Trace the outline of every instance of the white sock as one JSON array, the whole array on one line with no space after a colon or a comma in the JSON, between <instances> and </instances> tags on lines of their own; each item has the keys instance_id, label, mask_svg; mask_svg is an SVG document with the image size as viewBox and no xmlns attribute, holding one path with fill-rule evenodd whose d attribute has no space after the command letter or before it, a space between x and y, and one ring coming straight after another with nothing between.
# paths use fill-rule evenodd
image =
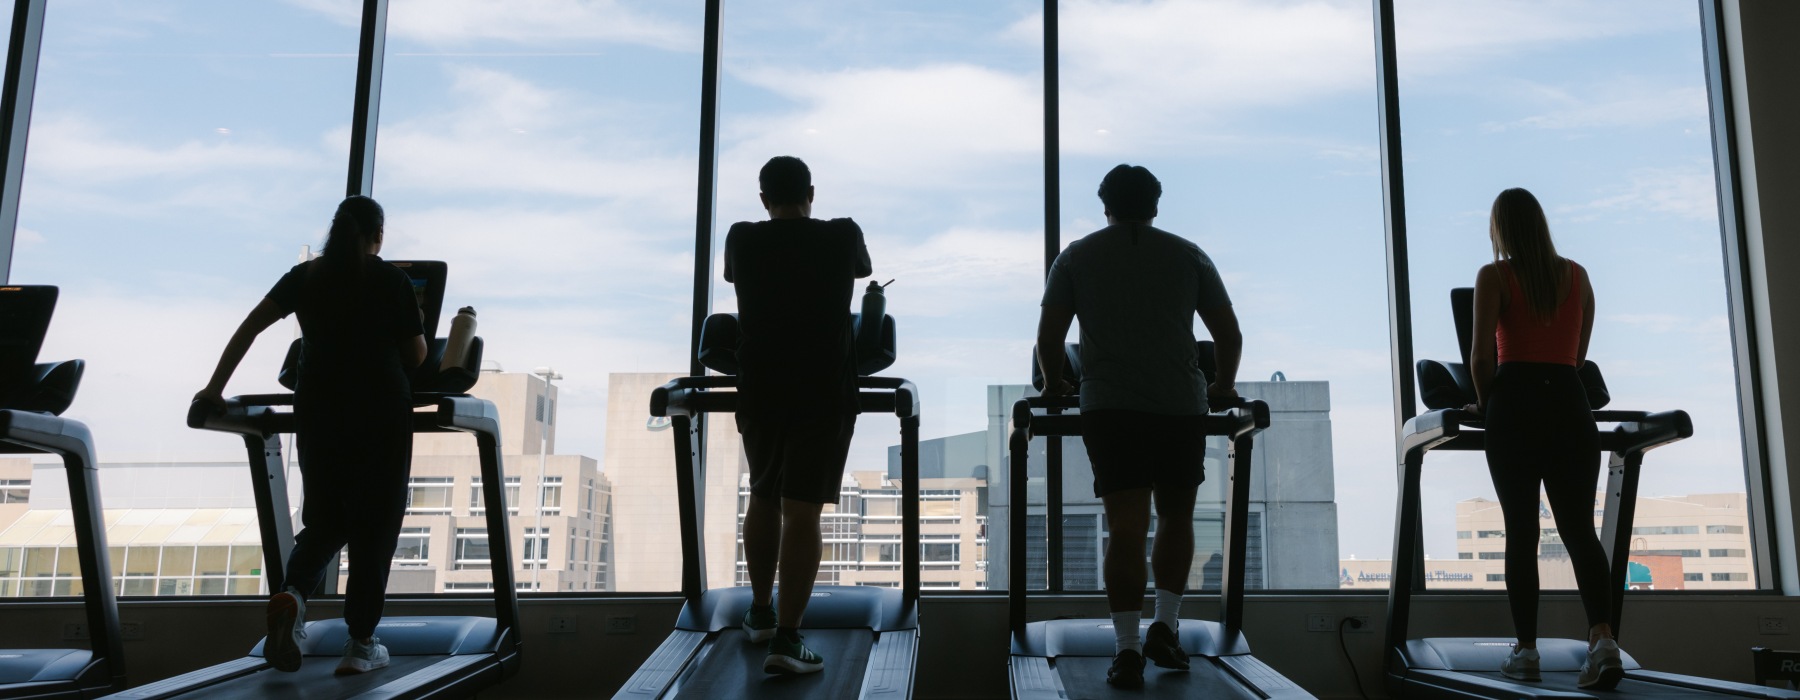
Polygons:
<instances>
[{"instance_id":1,"label":"white sock","mask_svg":"<svg viewBox=\"0 0 1800 700\"><path fill-rule=\"evenodd\" d=\"M1178 632L1179 609L1182 598L1181 594L1176 593L1158 588L1155 592L1155 603L1153 621L1162 623L1172 632Z\"/></svg>"},{"instance_id":2,"label":"white sock","mask_svg":"<svg viewBox=\"0 0 1800 700\"><path fill-rule=\"evenodd\" d=\"M1140 632L1141 611L1111 612L1111 617L1115 630L1116 647L1118 651L1131 650L1141 654L1143 649Z\"/></svg>"}]
</instances>

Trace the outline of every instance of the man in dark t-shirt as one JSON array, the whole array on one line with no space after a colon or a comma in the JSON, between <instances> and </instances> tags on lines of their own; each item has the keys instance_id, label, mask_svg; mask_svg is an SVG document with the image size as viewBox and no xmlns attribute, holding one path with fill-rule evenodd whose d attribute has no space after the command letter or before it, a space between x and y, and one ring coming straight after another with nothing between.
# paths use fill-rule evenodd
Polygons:
<instances>
[{"instance_id":1,"label":"man in dark t-shirt","mask_svg":"<svg viewBox=\"0 0 1800 700\"><path fill-rule=\"evenodd\" d=\"M751 642L771 642L764 668L769 673L812 673L823 669L823 658L805 647L796 631L809 601L821 558L820 517L824 503L836 503L857 413L850 311L854 280L871 275L871 264L860 228L848 218L825 221L811 218L813 191L807 166L797 158L782 156L771 159L760 172L761 199L771 219L733 224L725 241L724 278L736 286L741 331L738 424L750 473L751 493L743 524L743 544L754 599L742 625ZM771 597L779 561L782 594L778 612Z\"/></svg>"}]
</instances>

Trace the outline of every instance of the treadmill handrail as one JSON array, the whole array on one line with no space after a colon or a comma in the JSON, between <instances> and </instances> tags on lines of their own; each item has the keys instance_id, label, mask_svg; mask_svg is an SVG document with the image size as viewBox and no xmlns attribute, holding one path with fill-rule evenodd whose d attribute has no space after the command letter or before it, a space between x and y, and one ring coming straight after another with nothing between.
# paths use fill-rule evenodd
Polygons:
<instances>
[{"instance_id":1,"label":"treadmill handrail","mask_svg":"<svg viewBox=\"0 0 1800 700\"><path fill-rule=\"evenodd\" d=\"M1399 438L1398 495L1387 626L1388 653L1399 654L1408 636L1412 593L1425 590L1420 496L1424 457L1433 450L1477 451L1484 449L1484 430L1480 417L1458 409L1436 409L1407 420ZM1629 560L1630 532L1644 453L1693 435L1691 416L1681 410L1655 412L1619 410L1592 411L1596 423L1615 423L1614 428L1600 432L1600 449L1611 453L1608 466L1607 502L1602 527L1602 543L1607 552L1615 591L1624 591L1624 563ZM1610 618L1616 636L1621 623L1623 595L1614 595Z\"/></svg>"},{"instance_id":2,"label":"treadmill handrail","mask_svg":"<svg viewBox=\"0 0 1800 700\"><path fill-rule=\"evenodd\" d=\"M114 591L93 439L90 429L80 421L39 412L5 409L0 411L0 440L12 447L60 457L63 463L77 542L77 554L90 642L90 657L87 665L77 677L80 681L90 681L89 674L97 670L105 675L108 688L123 688L126 682L121 630ZM83 688L92 691L98 686Z\"/></svg>"},{"instance_id":3,"label":"treadmill handrail","mask_svg":"<svg viewBox=\"0 0 1800 700\"><path fill-rule=\"evenodd\" d=\"M1269 406L1263 400L1240 398L1230 406L1204 417L1205 434L1227 437L1231 468L1227 490L1223 545L1226 555L1220 594L1220 621L1230 638L1241 632L1245 577L1243 572L1252 463L1249 457L1256 436L1271 425ZM1022 576L1028 567L1026 534L1029 505L1029 441L1036 436L1080 436L1079 414L1061 414L1057 412L1079 407L1078 395L1051 397L1026 397L1014 403L1008 446L1010 457L1009 492L1009 628L1015 637L1023 634L1027 623L1028 587ZM1060 588L1053 583L1062 577L1061 562L1054 549L1061 538L1053 536L1046 579L1052 592ZM1045 465L1046 492L1055 495L1063 478L1059 455L1053 464ZM1056 517L1046 517L1046 534L1060 533L1061 524ZM1061 514L1054 497L1046 504L1052 516ZM1235 454L1239 446L1247 449L1244 457Z\"/></svg>"},{"instance_id":4,"label":"treadmill handrail","mask_svg":"<svg viewBox=\"0 0 1800 700\"><path fill-rule=\"evenodd\" d=\"M428 392L413 394L415 406L436 406L432 412L414 412L413 433L464 432L476 439L481 472L491 575L495 596L496 648L503 657L519 641L517 589L515 585L497 409L490 401L469 395ZM191 428L238 434L244 438L253 471L261 460L260 478L251 479L257 502L265 562L272 590L278 589L284 581L287 556L294 545L286 494L287 482L281 459L280 434L295 431L295 411L275 409L294 405L293 393L240 395L228 398L222 411L200 400L191 403L186 421Z\"/></svg>"},{"instance_id":5,"label":"treadmill handrail","mask_svg":"<svg viewBox=\"0 0 1800 700\"><path fill-rule=\"evenodd\" d=\"M697 605L706 587L704 545L704 439L700 419L706 413L734 413L738 407L737 375L681 376L651 391L650 415L670 418L674 435L678 517L682 534L683 565L682 592L690 604ZM915 605L921 591L920 496L918 453L920 402L917 388L910 380L895 377L861 376L856 378L858 413L891 413L901 420L902 544L909 565L902 567L903 603L908 606Z\"/></svg>"}]
</instances>

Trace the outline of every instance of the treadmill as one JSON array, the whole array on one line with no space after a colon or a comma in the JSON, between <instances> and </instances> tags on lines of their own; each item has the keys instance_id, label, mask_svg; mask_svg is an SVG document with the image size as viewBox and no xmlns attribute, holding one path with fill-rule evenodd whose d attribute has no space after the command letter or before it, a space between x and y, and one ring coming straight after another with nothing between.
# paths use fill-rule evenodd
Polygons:
<instances>
[{"instance_id":1,"label":"treadmill","mask_svg":"<svg viewBox=\"0 0 1800 700\"><path fill-rule=\"evenodd\" d=\"M736 314L713 314L703 323L698 360L726 376L684 376L656 389L652 395L650 415L672 419L683 558L682 592L686 600L672 633L614 695L614 700L644 700L662 698L758 698L903 699L912 697L917 652L920 531L918 446L919 404L916 388L906 379L866 376L890 366L894 358L894 322L885 315L879 328L853 313L858 349L859 413L892 413L901 420L903 586L899 590L864 586L815 586L802 629L810 646L826 657L824 671L800 675L768 675L761 670L767 646L748 642L739 625L752 599L750 587L707 588L703 544L703 488L705 472L702 415L736 410L738 325Z\"/></svg>"},{"instance_id":2,"label":"treadmill","mask_svg":"<svg viewBox=\"0 0 1800 700\"><path fill-rule=\"evenodd\" d=\"M415 412L414 433L462 432L472 435L478 444L494 591L493 616L383 616L377 632L392 655L389 668L345 677L333 675L348 634L342 617L306 622L302 669L293 673L276 672L265 660L261 641L245 657L108 696L118 700L229 698L361 698L389 700L468 697L517 673L520 650L517 597L511 557L497 410L491 402L465 394L478 378L483 344L476 338L463 367L438 368L446 340L437 337L428 344L428 356L413 381L415 406L431 410ZM247 449L270 590L279 590L294 541L280 435L294 431L293 393L233 396L222 413L198 401L189 408L189 427L241 435ZM420 294L427 338L434 337L444 292L444 262L394 262L409 274ZM293 389L300 349L298 340L290 347L280 380ZM328 575L323 589L335 585L335 577Z\"/></svg>"},{"instance_id":3,"label":"treadmill","mask_svg":"<svg viewBox=\"0 0 1800 700\"><path fill-rule=\"evenodd\" d=\"M1079 396L1023 398L1014 404L1009 447L1011 462L1009 493L1009 626L1012 642L1009 675L1013 700L1082 700L1108 698L1309 699L1315 697L1253 656L1242 629L1253 441L1271 422L1267 403L1244 398L1205 417L1205 434L1226 437L1231 468L1226 494L1219 621L1181 619L1177 629L1181 647L1191 655L1189 672L1146 666L1142 689L1115 688L1104 681L1115 654L1115 636L1110 620L1077 618L1027 622L1028 449L1033 437L1049 437L1046 458L1046 527L1048 539L1047 585L1049 594L1063 594L1063 478L1061 437L1081 436L1078 410ZM1077 343L1065 344L1071 384L1079 385L1081 367ZM1202 371L1212 376L1213 343L1199 342ZM1034 354L1034 386L1043 389ZM1140 633L1146 633L1151 620L1145 619Z\"/></svg>"},{"instance_id":4,"label":"treadmill","mask_svg":"<svg viewBox=\"0 0 1800 700\"><path fill-rule=\"evenodd\" d=\"M0 407L0 454L46 454L59 456L64 464L73 517L89 649L0 649L0 698L42 700L88 698L125 686L121 635L107 545L92 436L85 424L59 415L71 405L84 370L83 360L35 363L59 293L55 286L0 286Z\"/></svg>"},{"instance_id":5,"label":"treadmill","mask_svg":"<svg viewBox=\"0 0 1800 700\"><path fill-rule=\"evenodd\" d=\"M1408 698L1578 699L1675 697L1690 698L1800 698L1799 692L1647 670L1621 649L1624 678L1611 692L1576 688L1576 680L1587 651L1586 640L1539 638L1542 682L1514 681L1498 671L1516 639L1509 637L1408 638L1412 595L1425 591L1421 521L1421 479L1424 457L1433 450L1482 451L1481 419L1460 410L1476 398L1465 364L1423 360L1416 363L1422 398L1429 411L1407 421L1400 437L1399 492L1387 627L1387 688L1393 696ZM1620 632L1633 520L1643 457L1651 449L1692 436L1691 418L1683 411L1657 412L1598 410L1611 401L1597 366L1591 360L1580 369L1596 422L1614 425L1600 433L1601 448L1610 452L1601 540L1609 559L1614 595L1609 619L1616 637ZM1451 297L1465 362L1472 332L1473 289L1453 289Z\"/></svg>"}]
</instances>

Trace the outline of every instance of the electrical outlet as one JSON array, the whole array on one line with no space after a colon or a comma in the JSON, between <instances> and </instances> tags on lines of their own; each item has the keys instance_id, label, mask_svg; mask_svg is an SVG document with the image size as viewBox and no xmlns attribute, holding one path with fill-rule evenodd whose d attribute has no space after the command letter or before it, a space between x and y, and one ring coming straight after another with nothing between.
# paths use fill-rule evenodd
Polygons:
<instances>
[{"instance_id":1,"label":"electrical outlet","mask_svg":"<svg viewBox=\"0 0 1800 700\"><path fill-rule=\"evenodd\" d=\"M1374 628L1372 624L1371 619L1367 616L1348 616L1348 622L1344 624L1345 631L1356 633L1369 633L1374 632Z\"/></svg>"},{"instance_id":2,"label":"electrical outlet","mask_svg":"<svg viewBox=\"0 0 1800 700\"><path fill-rule=\"evenodd\" d=\"M1765 635L1784 635L1789 634L1789 630L1786 624L1784 617L1776 616L1764 616L1759 619L1759 633Z\"/></svg>"},{"instance_id":3,"label":"electrical outlet","mask_svg":"<svg viewBox=\"0 0 1800 700\"><path fill-rule=\"evenodd\" d=\"M636 634L636 615L614 615L606 618L606 634L615 635Z\"/></svg>"},{"instance_id":4,"label":"electrical outlet","mask_svg":"<svg viewBox=\"0 0 1800 700\"><path fill-rule=\"evenodd\" d=\"M1308 614L1306 617L1306 627L1309 632L1332 632L1336 630L1331 615L1327 614Z\"/></svg>"},{"instance_id":5,"label":"electrical outlet","mask_svg":"<svg viewBox=\"0 0 1800 700\"><path fill-rule=\"evenodd\" d=\"M558 617L552 617L549 622L548 629L548 634L572 634L577 632L577 618L570 616L560 616Z\"/></svg>"},{"instance_id":6,"label":"electrical outlet","mask_svg":"<svg viewBox=\"0 0 1800 700\"><path fill-rule=\"evenodd\" d=\"M63 640L85 640L89 639L88 627L83 623L65 623L63 630Z\"/></svg>"},{"instance_id":7,"label":"electrical outlet","mask_svg":"<svg viewBox=\"0 0 1800 700\"><path fill-rule=\"evenodd\" d=\"M143 622L137 621L122 621L120 625L121 635L124 640L139 640L143 639L145 626Z\"/></svg>"}]
</instances>

